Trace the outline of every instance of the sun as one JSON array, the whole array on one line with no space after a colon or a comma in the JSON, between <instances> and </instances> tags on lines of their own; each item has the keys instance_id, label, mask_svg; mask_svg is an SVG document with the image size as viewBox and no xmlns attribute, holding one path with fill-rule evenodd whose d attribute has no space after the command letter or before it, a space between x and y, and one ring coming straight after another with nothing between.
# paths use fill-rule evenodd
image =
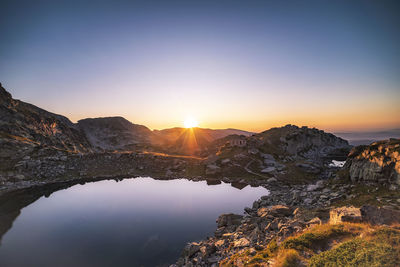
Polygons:
<instances>
[{"instance_id":1,"label":"sun","mask_svg":"<svg viewBox=\"0 0 400 267\"><path fill-rule=\"evenodd\" d=\"M184 121L184 127L186 128L190 128L197 127L198 125L198 123L196 119L192 117L187 117Z\"/></svg>"}]
</instances>

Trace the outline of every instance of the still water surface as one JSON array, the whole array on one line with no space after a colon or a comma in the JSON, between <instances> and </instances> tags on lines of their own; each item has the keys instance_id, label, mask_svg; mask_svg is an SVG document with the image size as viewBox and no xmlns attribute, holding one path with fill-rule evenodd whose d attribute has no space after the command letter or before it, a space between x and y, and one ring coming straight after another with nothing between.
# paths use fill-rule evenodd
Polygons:
<instances>
[{"instance_id":1,"label":"still water surface","mask_svg":"<svg viewBox=\"0 0 400 267\"><path fill-rule=\"evenodd\" d=\"M216 227L215 219L221 214L230 212L242 214L245 206L251 205L253 201L269 192L263 187L256 188L248 186L240 190L228 184L208 185L205 181L195 182L182 179L165 181L148 178L135 178L117 182L112 180L78 185L54 193L48 198L43 197L23 209L20 216L15 220L11 229L3 236L0 248L0 266L139 266L167 266L178 258L186 242L199 240L211 236Z\"/></svg>"}]
</instances>

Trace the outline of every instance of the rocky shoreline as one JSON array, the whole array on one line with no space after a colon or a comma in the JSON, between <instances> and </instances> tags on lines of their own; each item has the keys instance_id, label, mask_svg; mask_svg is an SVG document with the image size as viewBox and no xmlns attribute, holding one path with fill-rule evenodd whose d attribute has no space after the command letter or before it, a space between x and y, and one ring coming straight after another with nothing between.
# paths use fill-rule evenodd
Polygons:
<instances>
[{"instance_id":1,"label":"rocky shoreline","mask_svg":"<svg viewBox=\"0 0 400 267\"><path fill-rule=\"evenodd\" d=\"M188 243L182 252L182 256L170 267L213 266L246 266L248 257L255 256L261 251L268 249L271 244L279 245L289 237L300 233L317 225L329 224L336 224L346 222L380 225L389 225L400 222L399 198L393 205L387 205L381 208L367 205L357 208L350 206L335 208L335 204L340 205L341 200L348 200L356 197L351 194L356 185L343 184L329 185L322 181L304 187L298 186L294 188L281 188L281 190L271 190L269 196L264 196L254 202L252 206L244 209L244 215L234 214L221 214L216 221L217 228L213 236L201 241ZM272 259L256 266L276 266L273 258ZM300 264L294 266L304 266Z\"/></svg>"}]
</instances>

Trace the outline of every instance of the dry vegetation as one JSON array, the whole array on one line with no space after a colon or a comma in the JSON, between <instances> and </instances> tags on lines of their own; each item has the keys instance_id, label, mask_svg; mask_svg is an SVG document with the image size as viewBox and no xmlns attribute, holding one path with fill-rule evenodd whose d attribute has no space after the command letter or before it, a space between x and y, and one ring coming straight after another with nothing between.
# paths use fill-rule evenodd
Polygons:
<instances>
[{"instance_id":1,"label":"dry vegetation","mask_svg":"<svg viewBox=\"0 0 400 267\"><path fill-rule=\"evenodd\" d=\"M221 263L221 266L237 266L239 262L246 266L268 266L267 263L279 267L302 266L314 266L312 267L326 266L400 266L400 226L373 226L366 224L345 223L336 225L325 224L312 227L299 234L288 238L279 244L274 240L270 242L267 248L256 252L248 250L235 255Z\"/></svg>"}]
</instances>

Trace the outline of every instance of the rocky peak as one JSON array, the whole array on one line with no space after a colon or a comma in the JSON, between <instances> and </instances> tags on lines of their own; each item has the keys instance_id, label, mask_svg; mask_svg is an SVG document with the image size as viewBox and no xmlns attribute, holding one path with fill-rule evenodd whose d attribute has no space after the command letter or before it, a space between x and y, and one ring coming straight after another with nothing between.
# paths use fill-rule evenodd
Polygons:
<instances>
[{"instance_id":1,"label":"rocky peak","mask_svg":"<svg viewBox=\"0 0 400 267\"><path fill-rule=\"evenodd\" d=\"M122 117L105 117L101 118L91 118L80 120L77 124L80 129L84 132L92 146L101 150L128 150L133 149L133 146L140 144L144 144L149 143L149 138L152 133L150 129L142 125L134 124Z\"/></svg>"},{"instance_id":2,"label":"rocky peak","mask_svg":"<svg viewBox=\"0 0 400 267\"><path fill-rule=\"evenodd\" d=\"M5 102L9 102L12 98L11 94L4 88L3 89L1 82L0 85L0 104Z\"/></svg>"},{"instance_id":3,"label":"rocky peak","mask_svg":"<svg viewBox=\"0 0 400 267\"><path fill-rule=\"evenodd\" d=\"M305 126L301 127L289 124L283 127L270 129L259 134L258 137L265 145L279 147L282 153L284 153L308 159L315 160L325 157L346 156L351 147L347 141L334 135L315 128L309 128Z\"/></svg>"},{"instance_id":4,"label":"rocky peak","mask_svg":"<svg viewBox=\"0 0 400 267\"><path fill-rule=\"evenodd\" d=\"M90 151L90 147L85 137L68 118L47 111L28 103L18 100L13 99L10 94L0 85L0 141L2 145L1 157L8 158L12 155L16 154L15 150L26 153L34 148L52 147L53 148L78 152L86 152Z\"/></svg>"}]
</instances>

